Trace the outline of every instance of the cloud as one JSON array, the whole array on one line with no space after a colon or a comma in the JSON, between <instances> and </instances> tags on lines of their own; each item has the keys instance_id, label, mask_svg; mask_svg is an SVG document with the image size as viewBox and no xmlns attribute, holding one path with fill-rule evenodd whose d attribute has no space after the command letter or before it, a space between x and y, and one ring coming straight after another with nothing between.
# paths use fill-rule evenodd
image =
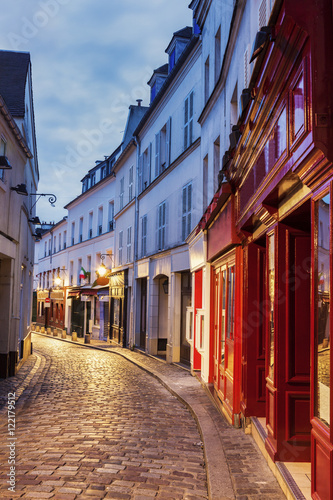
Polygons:
<instances>
[{"instance_id":1,"label":"cloud","mask_svg":"<svg viewBox=\"0 0 333 500\"><path fill-rule=\"evenodd\" d=\"M65 213L61 207L81 192L80 180L95 164L95 160L112 153L121 141L129 105L134 104L137 98L143 98L146 106L149 102L149 90L147 83L153 70L167 61L165 50L174 32L191 23L191 11L187 8L188 0L99 0L14 0L5 4L0 20L0 48L5 49L30 51L32 60L33 84L40 177L39 192L55 192L58 198L57 208L51 208L43 197L38 203L37 212L42 211L44 217L56 220L61 219ZM92 141L93 132L100 129L105 120L112 124L111 131L104 134L100 141ZM80 157L74 161L75 151Z\"/></svg>"}]
</instances>

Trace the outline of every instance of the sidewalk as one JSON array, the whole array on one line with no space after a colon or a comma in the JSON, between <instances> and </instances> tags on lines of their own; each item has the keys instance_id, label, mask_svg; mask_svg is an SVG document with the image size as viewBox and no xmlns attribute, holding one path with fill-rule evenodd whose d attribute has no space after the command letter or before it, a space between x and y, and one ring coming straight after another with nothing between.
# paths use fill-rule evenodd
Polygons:
<instances>
[{"instance_id":1,"label":"sidewalk","mask_svg":"<svg viewBox=\"0 0 333 500\"><path fill-rule=\"evenodd\" d=\"M189 371L177 365L168 364L162 360L138 351L133 351L115 346L99 340L92 340L90 344L84 344L82 338L73 344L80 344L86 348L100 349L122 356L153 376L189 409L196 421L201 435L204 451L209 496L210 500L229 500L233 499L242 500L258 499L263 500L286 499L276 479L251 436L245 435L242 430L231 427L217 409L212 399L203 387L197 378L192 376ZM15 378L16 392L20 395L38 371L39 356L32 355ZM35 333L35 335L47 336L53 341L73 342L69 336L65 339L43 334Z\"/></svg>"}]
</instances>

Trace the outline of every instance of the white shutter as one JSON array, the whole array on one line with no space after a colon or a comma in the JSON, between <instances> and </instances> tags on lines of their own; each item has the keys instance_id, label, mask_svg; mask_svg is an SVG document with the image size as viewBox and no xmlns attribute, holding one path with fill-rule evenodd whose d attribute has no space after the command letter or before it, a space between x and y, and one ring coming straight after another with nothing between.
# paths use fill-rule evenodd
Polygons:
<instances>
[{"instance_id":1,"label":"white shutter","mask_svg":"<svg viewBox=\"0 0 333 500\"><path fill-rule=\"evenodd\" d=\"M187 194L187 213L188 211L187 218L187 232L186 237L190 234L191 230L191 220L192 202L192 184L190 184L188 185Z\"/></svg>"},{"instance_id":2,"label":"white shutter","mask_svg":"<svg viewBox=\"0 0 333 500\"><path fill-rule=\"evenodd\" d=\"M248 49L247 47L244 53L244 88L248 88L249 82L249 54Z\"/></svg>"},{"instance_id":3,"label":"white shutter","mask_svg":"<svg viewBox=\"0 0 333 500\"><path fill-rule=\"evenodd\" d=\"M171 161L171 118L170 116L166 124L166 152L165 156L166 160L166 167L168 167L170 165Z\"/></svg>"},{"instance_id":4,"label":"white shutter","mask_svg":"<svg viewBox=\"0 0 333 500\"><path fill-rule=\"evenodd\" d=\"M261 27L266 26L267 22L267 0L262 0L261 5L260 3L258 14L258 19L259 29L260 31Z\"/></svg>"},{"instance_id":5,"label":"white shutter","mask_svg":"<svg viewBox=\"0 0 333 500\"><path fill-rule=\"evenodd\" d=\"M139 158L138 175L138 191L139 195L142 191L143 189L143 155L140 155Z\"/></svg>"},{"instance_id":6,"label":"white shutter","mask_svg":"<svg viewBox=\"0 0 333 500\"><path fill-rule=\"evenodd\" d=\"M189 99L187 98L185 99L184 108L184 149L188 149L187 148L189 144Z\"/></svg>"},{"instance_id":7,"label":"white shutter","mask_svg":"<svg viewBox=\"0 0 333 500\"><path fill-rule=\"evenodd\" d=\"M148 184L149 186L151 182L151 176L152 178L151 172L152 168L152 143L150 143L148 149L148 174L147 178Z\"/></svg>"},{"instance_id":8,"label":"white shutter","mask_svg":"<svg viewBox=\"0 0 333 500\"><path fill-rule=\"evenodd\" d=\"M155 178L158 177L158 176L160 172L160 137L161 133L159 131L156 135L155 133Z\"/></svg>"}]
</instances>

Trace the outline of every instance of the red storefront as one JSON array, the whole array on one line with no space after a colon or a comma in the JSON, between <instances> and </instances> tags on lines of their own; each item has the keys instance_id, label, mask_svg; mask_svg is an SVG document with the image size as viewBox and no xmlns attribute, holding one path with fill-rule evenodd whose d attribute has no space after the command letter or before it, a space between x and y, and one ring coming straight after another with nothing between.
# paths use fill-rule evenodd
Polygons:
<instances>
[{"instance_id":1,"label":"red storefront","mask_svg":"<svg viewBox=\"0 0 333 500\"><path fill-rule=\"evenodd\" d=\"M330 358L330 341L333 322L330 313L330 292L332 285L332 214L331 193L333 179L332 74L331 62L333 58L332 2L325 0L305 3L293 0L287 0L275 5L270 22L274 27L272 41L268 42L256 62L250 85L253 99L239 124L242 134L225 172L235 195L235 226L242 245L236 248L234 261L213 265L212 300L216 304L211 335L224 320L223 291L224 282L230 285L229 271L235 264L235 316L240 318L234 332L227 331L223 356L232 355L234 379L232 387L226 370L219 369L219 360L214 353L219 342L213 342L212 362L216 391L221 393L229 405L233 401L232 412L240 411L245 421L252 417L264 417L266 424L266 449L273 462L311 461L312 497L323 500L333 499L333 435L330 424L332 410L332 364Z\"/></svg>"}]
</instances>

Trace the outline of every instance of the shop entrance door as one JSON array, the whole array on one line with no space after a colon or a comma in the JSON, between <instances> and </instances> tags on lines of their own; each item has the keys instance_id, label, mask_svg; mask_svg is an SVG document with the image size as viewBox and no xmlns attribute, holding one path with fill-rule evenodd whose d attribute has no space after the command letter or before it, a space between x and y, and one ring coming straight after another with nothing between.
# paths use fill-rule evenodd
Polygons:
<instances>
[{"instance_id":1,"label":"shop entrance door","mask_svg":"<svg viewBox=\"0 0 333 500\"><path fill-rule=\"evenodd\" d=\"M228 260L228 262L215 267L213 271L213 311L214 323L213 328L214 337L213 342L214 350L213 354L214 374L214 388L218 398L222 401L227 412L233 419L233 396L234 374L234 331L235 319L234 315L235 307L235 260Z\"/></svg>"},{"instance_id":2,"label":"shop entrance door","mask_svg":"<svg viewBox=\"0 0 333 500\"><path fill-rule=\"evenodd\" d=\"M192 291L191 282L191 272L186 272L181 275L181 331L180 354L180 361L185 364L190 365L190 346L186 339L186 313L187 307L191 306L191 295Z\"/></svg>"},{"instance_id":3,"label":"shop entrance door","mask_svg":"<svg viewBox=\"0 0 333 500\"><path fill-rule=\"evenodd\" d=\"M245 417L265 417L266 387L265 373L266 313L266 258L265 237L261 241L251 242L244 250L244 281L243 314L244 320L242 326L241 383L241 411Z\"/></svg>"},{"instance_id":4,"label":"shop entrance door","mask_svg":"<svg viewBox=\"0 0 333 500\"><path fill-rule=\"evenodd\" d=\"M268 305L266 346L267 344L266 363L266 417L268 436L266 440L266 449L274 461L310 461L310 296L311 242L309 233L286 226L279 223L267 236L267 289Z\"/></svg>"}]
</instances>

